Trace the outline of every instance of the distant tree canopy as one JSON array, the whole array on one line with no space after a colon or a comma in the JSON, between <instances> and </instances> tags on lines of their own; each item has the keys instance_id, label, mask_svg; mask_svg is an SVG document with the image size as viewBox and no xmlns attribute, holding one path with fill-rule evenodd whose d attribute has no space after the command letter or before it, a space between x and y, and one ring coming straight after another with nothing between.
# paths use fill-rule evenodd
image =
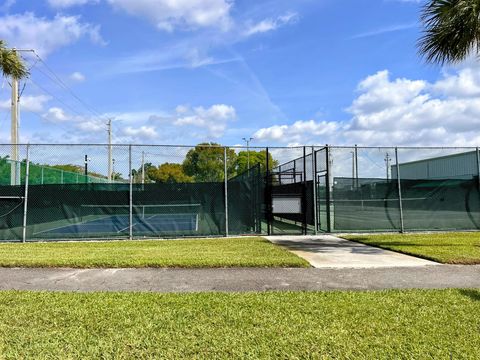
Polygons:
<instances>
[{"instance_id":1,"label":"distant tree canopy","mask_svg":"<svg viewBox=\"0 0 480 360\"><path fill-rule=\"evenodd\" d=\"M216 182L224 180L224 148L215 143L201 143L187 153L186 157L182 165L185 174L193 178L198 182ZM236 164L237 156L234 149L227 149L227 171L230 176L236 174Z\"/></svg>"},{"instance_id":2,"label":"distant tree canopy","mask_svg":"<svg viewBox=\"0 0 480 360\"><path fill-rule=\"evenodd\" d=\"M251 168L258 164L260 164L260 168L264 173L266 170L266 150L259 151L240 151L237 157L237 173L240 174L246 172L248 169L248 164ZM274 160L271 153L269 153L269 170L271 170L278 165L278 161Z\"/></svg>"},{"instance_id":3,"label":"distant tree canopy","mask_svg":"<svg viewBox=\"0 0 480 360\"><path fill-rule=\"evenodd\" d=\"M186 175L181 164L169 163L164 163L156 167L150 167L148 170L148 178L158 183L189 183L194 181L193 177Z\"/></svg>"},{"instance_id":4,"label":"distant tree canopy","mask_svg":"<svg viewBox=\"0 0 480 360\"><path fill-rule=\"evenodd\" d=\"M63 164L48 166L50 165L44 165L36 164L39 166L43 166L46 168L52 168L65 171L67 172L83 174L85 169L84 166L69 164ZM106 179L108 177L104 175L96 172L88 171L88 175L93 177L102 178Z\"/></svg>"},{"instance_id":5,"label":"distant tree canopy","mask_svg":"<svg viewBox=\"0 0 480 360\"><path fill-rule=\"evenodd\" d=\"M186 153L183 163L174 163L166 162L158 165L148 162L136 169L132 169L133 183L142 183L142 171L146 172L143 177L146 183L180 183L203 182L217 182L224 181L224 147L215 143L201 143ZM237 153L233 148L226 148L228 179L248 171L248 163L251 169L259 164L262 173L266 173L266 150L256 151L241 151ZM44 165L31 163L31 173L38 172L43 168L42 175L46 182L55 182L62 170L66 172L84 174L84 166L71 164ZM0 176L5 179L6 184L10 181L10 165L8 161L8 156L0 157ZM279 165L278 161L273 159L272 154L269 152L269 170ZM121 173L115 172L111 175L113 180L123 180ZM88 175L106 179L105 175L89 171ZM53 180L49 180L50 176Z\"/></svg>"},{"instance_id":6,"label":"distant tree canopy","mask_svg":"<svg viewBox=\"0 0 480 360\"><path fill-rule=\"evenodd\" d=\"M65 171L79 173L84 173L84 167L77 165L69 164L66 164L62 165L53 165L48 167L53 168ZM40 164L37 165L41 166Z\"/></svg>"}]
</instances>

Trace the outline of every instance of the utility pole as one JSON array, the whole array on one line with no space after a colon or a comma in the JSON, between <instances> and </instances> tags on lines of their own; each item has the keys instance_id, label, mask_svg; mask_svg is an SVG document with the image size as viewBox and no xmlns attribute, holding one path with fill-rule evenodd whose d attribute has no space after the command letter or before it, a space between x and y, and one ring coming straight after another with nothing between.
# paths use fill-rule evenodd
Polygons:
<instances>
[{"instance_id":1,"label":"utility pole","mask_svg":"<svg viewBox=\"0 0 480 360\"><path fill-rule=\"evenodd\" d=\"M146 152L142 151L142 155L141 172L142 172L141 183L144 184L145 182L145 164L144 157L145 153Z\"/></svg>"},{"instance_id":2,"label":"utility pole","mask_svg":"<svg viewBox=\"0 0 480 360\"><path fill-rule=\"evenodd\" d=\"M108 182L112 182L112 120L108 119L107 125L108 141Z\"/></svg>"},{"instance_id":3,"label":"utility pole","mask_svg":"<svg viewBox=\"0 0 480 360\"><path fill-rule=\"evenodd\" d=\"M11 162L11 185L20 185L20 167L18 149L18 128L19 124L18 119L19 114L18 103L19 103L18 80L14 75L12 78L11 90L12 88L11 97ZM13 51L16 55L16 51L14 48Z\"/></svg>"},{"instance_id":4,"label":"utility pole","mask_svg":"<svg viewBox=\"0 0 480 360\"><path fill-rule=\"evenodd\" d=\"M247 150L247 170L251 169L250 168L250 160L249 149L249 145L250 141L254 140L254 138L250 137L250 138L246 139L248 138L241 138L246 142Z\"/></svg>"},{"instance_id":5,"label":"utility pole","mask_svg":"<svg viewBox=\"0 0 480 360\"><path fill-rule=\"evenodd\" d=\"M19 139L19 79L12 76L11 82L11 87L12 91L11 96L11 161L11 185L20 185L21 180L20 177L20 163L18 147ZM34 49L19 49L13 48L12 51L16 57L17 52L34 52Z\"/></svg>"},{"instance_id":6,"label":"utility pole","mask_svg":"<svg viewBox=\"0 0 480 360\"><path fill-rule=\"evenodd\" d=\"M391 160L392 160L388 152L387 152L384 160L386 164L386 180L389 181L389 169Z\"/></svg>"}]
</instances>

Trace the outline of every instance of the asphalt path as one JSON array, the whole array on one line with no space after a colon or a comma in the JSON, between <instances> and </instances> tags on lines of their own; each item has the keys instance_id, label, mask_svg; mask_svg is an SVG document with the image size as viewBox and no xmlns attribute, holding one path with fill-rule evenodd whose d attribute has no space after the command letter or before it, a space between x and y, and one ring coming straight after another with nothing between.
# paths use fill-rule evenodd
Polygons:
<instances>
[{"instance_id":1,"label":"asphalt path","mask_svg":"<svg viewBox=\"0 0 480 360\"><path fill-rule=\"evenodd\" d=\"M88 292L93 291L135 291L158 292L199 292L210 291L233 292L264 291L304 291L351 290L411 289L480 288L480 265L438 265L434 266L379 268L241 268L199 269L166 269L162 268L126 269L76 269L54 268L0 268L0 290L35 290Z\"/></svg>"}]
</instances>

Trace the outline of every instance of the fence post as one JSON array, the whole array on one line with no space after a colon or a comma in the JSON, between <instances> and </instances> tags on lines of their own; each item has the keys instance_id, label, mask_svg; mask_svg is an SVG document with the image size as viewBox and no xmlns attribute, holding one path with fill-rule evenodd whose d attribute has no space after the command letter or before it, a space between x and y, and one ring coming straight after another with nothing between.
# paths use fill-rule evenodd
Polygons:
<instances>
[{"instance_id":1,"label":"fence post","mask_svg":"<svg viewBox=\"0 0 480 360\"><path fill-rule=\"evenodd\" d=\"M132 240L133 238L133 186L132 165L132 145L129 145L129 239Z\"/></svg>"},{"instance_id":2,"label":"fence post","mask_svg":"<svg viewBox=\"0 0 480 360\"><path fill-rule=\"evenodd\" d=\"M41 185L45 184L44 183L44 168L42 165L41 170Z\"/></svg>"},{"instance_id":3,"label":"fence post","mask_svg":"<svg viewBox=\"0 0 480 360\"><path fill-rule=\"evenodd\" d=\"M30 145L28 144L27 143L26 152L26 171L25 182L24 203L23 225L22 242L23 243L27 242L26 241L26 233L27 221L28 201L28 197L29 175L29 149Z\"/></svg>"},{"instance_id":4,"label":"fence post","mask_svg":"<svg viewBox=\"0 0 480 360\"><path fill-rule=\"evenodd\" d=\"M227 149L228 148L224 147L224 192L225 212L225 236L227 237L229 236L228 213L228 182L227 161Z\"/></svg>"},{"instance_id":5,"label":"fence post","mask_svg":"<svg viewBox=\"0 0 480 360\"><path fill-rule=\"evenodd\" d=\"M272 230L271 207L272 206L271 202L272 202L270 190L271 184L269 165L269 149L270 148L266 147L266 160L265 183L265 190L264 194L265 200L265 215L267 222L267 235L271 235Z\"/></svg>"},{"instance_id":6,"label":"fence post","mask_svg":"<svg viewBox=\"0 0 480 360\"><path fill-rule=\"evenodd\" d=\"M306 148L304 145L303 150L303 180L303 205L302 203L303 211L303 231L304 235L307 235L307 183L307 178L306 157Z\"/></svg>"},{"instance_id":7,"label":"fence post","mask_svg":"<svg viewBox=\"0 0 480 360\"><path fill-rule=\"evenodd\" d=\"M479 193L480 191L480 158L479 147L476 147L476 151L477 169L477 182Z\"/></svg>"},{"instance_id":8,"label":"fence post","mask_svg":"<svg viewBox=\"0 0 480 360\"><path fill-rule=\"evenodd\" d=\"M331 206L330 185L330 151L328 143L325 148L326 150L326 204L327 228L327 232L330 233L332 232L331 215L331 209L330 204Z\"/></svg>"},{"instance_id":9,"label":"fence post","mask_svg":"<svg viewBox=\"0 0 480 360\"><path fill-rule=\"evenodd\" d=\"M316 154L314 146L313 145L311 149L312 151L312 175L313 195L313 205L314 225L314 234L317 235L317 194L316 192L317 188L316 175L317 171L316 162Z\"/></svg>"},{"instance_id":10,"label":"fence post","mask_svg":"<svg viewBox=\"0 0 480 360\"><path fill-rule=\"evenodd\" d=\"M355 151L354 149L355 155L355 188L357 188L358 190L359 184L359 180L358 163L358 147L356 143L355 145Z\"/></svg>"},{"instance_id":11,"label":"fence post","mask_svg":"<svg viewBox=\"0 0 480 360\"><path fill-rule=\"evenodd\" d=\"M397 181L398 193L399 201L400 221L400 232L404 234L404 222L403 211L402 196L401 181L400 170L400 166L398 158L398 149L399 148L395 147L396 171L397 169Z\"/></svg>"}]
</instances>

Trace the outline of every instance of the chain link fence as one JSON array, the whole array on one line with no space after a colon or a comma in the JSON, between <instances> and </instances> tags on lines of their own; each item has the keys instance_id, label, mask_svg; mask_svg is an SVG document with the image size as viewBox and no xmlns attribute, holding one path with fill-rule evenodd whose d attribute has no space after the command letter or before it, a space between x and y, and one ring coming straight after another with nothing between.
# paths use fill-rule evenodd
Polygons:
<instances>
[{"instance_id":1,"label":"chain link fence","mask_svg":"<svg viewBox=\"0 0 480 360\"><path fill-rule=\"evenodd\" d=\"M319 228L326 232L387 231L447 230L480 230L480 217L479 174L480 170L479 153L478 148L364 147L334 147L330 146L317 150L318 203L322 210Z\"/></svg>"},{"instance_id":2,"label":"chain link fence","mask_svg":"<svg viewBox=\"0 0 480 360\"><path fill-rule=\"evenodd\" d=\"M0 239L10 241L90 239L126 239L266 234L265 209L266 148L223 147L206 144L194 146L92 145L16 145L14 154L11 145L0 145Z\"/></svg>"},{"instance_id":3,"label":"chain link fence","mask_svg":"<svg viewBox=\"0 0 480 360\"><path fill-rule=\"evenodd\" d=\"M313 234L321 232L352 232L442 230L476 230L480 228L480 160L478 148L317 147L262 148L258 147L223 147L206 143L195 146L88 145L0 145L0 240L7 241L94 239L125 239L282 234Z\"/></svg>"}]
</instances>

